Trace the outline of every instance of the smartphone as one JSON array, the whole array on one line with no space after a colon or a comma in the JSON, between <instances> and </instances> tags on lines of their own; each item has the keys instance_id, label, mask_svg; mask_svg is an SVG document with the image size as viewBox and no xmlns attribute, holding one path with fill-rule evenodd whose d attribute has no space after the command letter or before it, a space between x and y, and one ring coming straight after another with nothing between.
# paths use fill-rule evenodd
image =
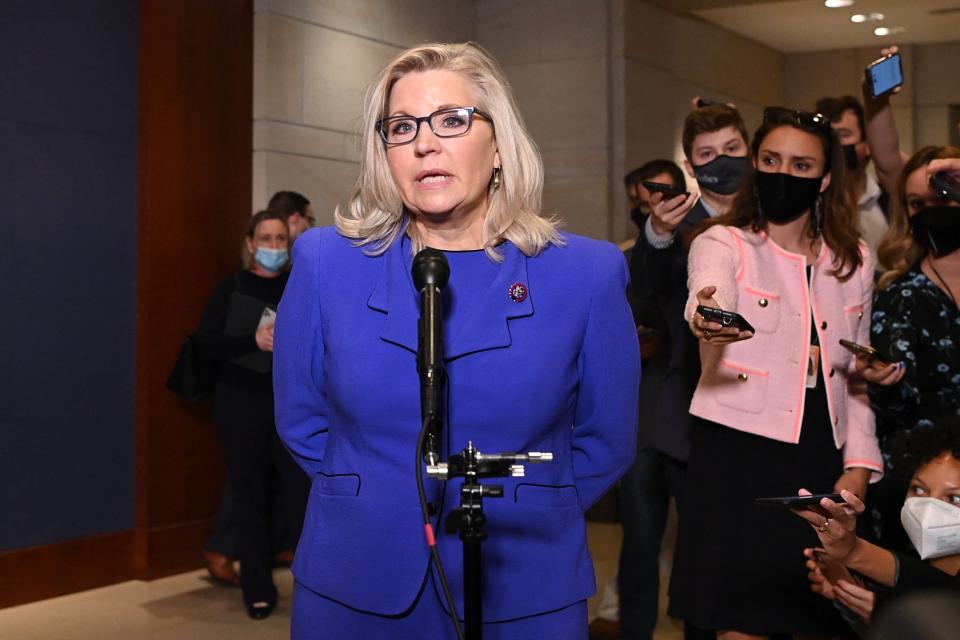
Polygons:
<instances>
[{"instance_id":1,"label":"smartphone","mask_svg":"<svg viewBox=\"0 0 960 640\"><path fill-rule=\"evenodd\" d=\"M863 356L867 358L871 361L870 366L875 369L880 369L885 368L889 364L879 359L877 350L871 346L866 346L844 339L840 339L838 343L856 356Z\"/></svg>"},{"instance_id":2,"label":"smartphone","mask_svg":"<svg viewBox=\"0 0 960 640\"><path fill-rule=\"evenodd\" d=\"M806 496L790 496L768 497L756 498L754 502L756 506L764 507L793 508L797 508L807 506L818 506L822 498L828 498L838 504L846 502L838 492L832 494L818 494Z\"/></svg>"},{"instance_id":3,"label":"smartphone","mask_svg":"<svg viewBox=\"0 0 960 640\"><path fill-rule=\"evenodd\" d=\"M821 572L826 580L833 586L840 580L845 580L849 582L855 582L849 571L842 565L834 560L824 551L819 549L815 549L814 554Z\"/></svg>"},{"instance_id":4,"label":"smartphone","mask_svg":"<svg viewBox=\"0 0 960 640\"><path fill-rule=\"evenodd\" d=\"M744 318L740 314L698 304L697 311L704 319L721 324L725 327L735 327L742 331L748 331L752 333L756 333L754 327Z\"/></svg>"},{"instance_id":5,"label":"smartphone","mask_svg":"<svg viewBox=\"0 0 960 640\"><path fill-rule=\"evenodd\" d=\"M699 98L697 101L697 108L703 108L720 104L716 101L703 98Z\"/></svg>"},{"instance_id":6,"label":"smartphone","mask_svg":"<svg viewBox=\"0 0 960 640\"><path fill-rule=\"evenodd\" d=\"M960 202L960 181L949 173L944 170L935 174L930 177L930 185L939 197L951 199L955 202Z\"/></svg>"},{"instance_id":7,"label":"smartphone","mask_svg":"<svg viewBox=\"0 0 960 640\"><path fill-rule=\"evenodd\" d=\"M879 59L869 64L866 69L867 82L874 97L878 97L889 93L903 84L904 79L903 75L901 57L898 52Z\"/></svg>"},{"instance_id":8,"label":"smartphone","mask_svg":"<svg viewBox=\"0 0 960 640\"><path fill-rule=\"evenodd\" d=\"M662 193L665 199L670 199L682 195L689 195L689 193L675 186L663 183L648 181L642 181L642 185L649 191L652 193Z\"/></svg>"}]
</instances>

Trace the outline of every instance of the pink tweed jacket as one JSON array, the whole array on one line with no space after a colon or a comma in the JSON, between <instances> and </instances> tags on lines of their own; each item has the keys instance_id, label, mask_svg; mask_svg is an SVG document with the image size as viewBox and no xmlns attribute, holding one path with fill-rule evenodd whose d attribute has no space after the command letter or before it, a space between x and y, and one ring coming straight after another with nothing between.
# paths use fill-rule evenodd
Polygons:
<instances>
[{"instance_id":1,"label":"pink tweed jacket","mask_svg":"<svg viewBox=\"0 0 960 640\"><path fill-rule=\"evenodd\" d=\"M863 264L846 283L832 275L834 253L824 244L807 281L805 257L782 249L762 233L717 224L696 238L689 251L688 275L689 296L684 314L689 322L698 305L696 292L709 285L717 286L715 298L722 308L740 313L756 328L756 334L750 339L720 347L701 343L702 374L689 410L692 414L738 430L790 443L799 443L804 408L807 365L811 347L811 331L817 331L821 352L821 385L824 381L835 444L843 448L844 468L861 467L871 470L873 482L882 475L882 460L875 434L874 415L868 403L862 377L856 374L854 357L837 342L842 338L868 345L873 287L873 266L869 251L862 245Z\"/></svg>"}]
</instances>

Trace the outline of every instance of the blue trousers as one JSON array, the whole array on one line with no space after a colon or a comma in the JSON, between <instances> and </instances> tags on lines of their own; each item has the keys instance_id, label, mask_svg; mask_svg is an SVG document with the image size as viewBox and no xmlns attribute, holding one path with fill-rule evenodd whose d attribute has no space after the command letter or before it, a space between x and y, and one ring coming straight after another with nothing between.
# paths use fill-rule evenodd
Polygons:
<instances>
[{"instance_id":1,"label":"blue trousers","mask_svg":"<svg viewBox=\"0 0 960 640\"><path fill-rule=\"evenodd\" d=\"M429 581L410 611L399 616L384 616L361 612L324 597L296 582L294 589L291 634L291 640L415 640L456 640L456 634L450 617L441 605L432 583ZM484 623L482 632L484 640L527 640L537 638L547 638L551 640L586 640L588 634L586 601L581 601L558 610L500 623ZM530 587L535 589L535 576Z\"/></svg>"}]
</instances>

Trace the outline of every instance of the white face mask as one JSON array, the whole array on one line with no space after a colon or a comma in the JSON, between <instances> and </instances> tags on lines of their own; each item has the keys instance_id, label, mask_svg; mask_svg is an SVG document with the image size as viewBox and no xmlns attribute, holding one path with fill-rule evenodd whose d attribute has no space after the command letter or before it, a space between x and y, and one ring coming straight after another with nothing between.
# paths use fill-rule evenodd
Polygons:
<instances>
[{"instance_id":1,"label":"white face mask","mask_svg":"<svg viewBox=\"0 0 960 640\"><path fill-rule=\"evenodd\" d=\"M923 560L957 554L960 554L960 507L935 498L925 497L909 497L905 502L901 511L901 521L912 543Z\"/></svg>"}]
</instances>

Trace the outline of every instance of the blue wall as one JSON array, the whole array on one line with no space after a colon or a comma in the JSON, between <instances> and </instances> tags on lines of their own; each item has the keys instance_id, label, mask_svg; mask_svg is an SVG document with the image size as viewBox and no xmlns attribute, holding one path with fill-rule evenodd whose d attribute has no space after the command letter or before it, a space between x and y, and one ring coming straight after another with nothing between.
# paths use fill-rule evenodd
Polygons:
<instances>
[{"instance_id":1,"label":"blue wall","mask_svg":"<svg viewBox=\"0 0 960 640\"><path fill-rule=\"evenodd\" d=\"M3 0L0 4L0 254L0 544L0 550L45 544L92 534L129 529L134 525L134 421L138 180L138 12L135 0Z\"/></svg>"}]
</instances>

